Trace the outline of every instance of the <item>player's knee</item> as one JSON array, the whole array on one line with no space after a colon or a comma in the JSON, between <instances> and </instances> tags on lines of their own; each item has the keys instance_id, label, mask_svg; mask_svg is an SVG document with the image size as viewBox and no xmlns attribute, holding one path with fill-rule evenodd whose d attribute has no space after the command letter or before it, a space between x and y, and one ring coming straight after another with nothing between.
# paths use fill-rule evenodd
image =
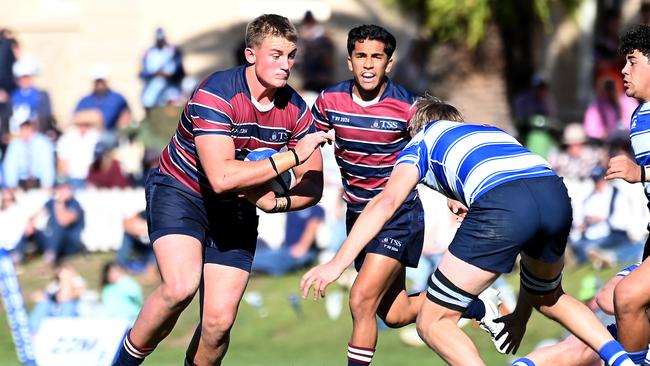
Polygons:
<instances>
[{"instance_id":1,"label":"player's knee","mask_svg":"<svg viewBox=\"0 0 650 366\"><path fill-rule=\"evenodd\" d=\"M416 320L416 328L417 332L421 339L425 340L429 346L434 339L431 339L437 334L435 331L437 322L441 320L441 317L430 313L424 315L421 311Z\"/></svg>"},{"instance_id":2,"label":"player's knee","mask_svg":"<svg viewBox=\"0 0 650 366\"><path fill-rule=\"evenodd\" d=\"M204 313L202 321L202 335L205 340L210 343L219 343L229 332L235 322L236 314L234 311L221 311L208 315Z\"/></svg>"},{"instance_id":3,"label":"player's knee","mask_svg":"<svg viewBox=\"0 0 650 366\"><path fill-rule=\"evenodd\" d=\"M607 314L612 315L614 314L613 293L612 291L608 292L608 293L602 290L597 293L595 297L597 306L603 311Z\"/></svg>"},{"instance_id":4,"label":"player's knee","mask_svg":"<svg viewBox=\"0 0 650 366\"><path fill-rule=\"evenodd\" d=\"M366 291L357 287L353 287L350 294L350 304L349 304L351 312L354 318L360 318L366 316L371 316L374 318L377 309L377 300L368 295Z\"/></svg>"},{"instance_id":5,"label":"player's knee","mask_svg":"<svg viewBox=\"0 0 650 366\"><path fill-rule=\"evenodd\" d=\"M630 281L621 281L614 290L614 298L615 308L617 312L626 312L633 311L637 309L644 308L647 303L647 294L644 294L641 290L642 286L638 286L634 283L627 283Z\"/></svg>"},{"instance_id":6,"label":"player's knee","mask_svg":"<svg viewBox=\"0 0 650 366\"><path fill-rule=\"evenodd\" d=\"M163 299L170 309L181 308L185 308L192 300L197 290L198 286L181 281L177 282L161 284L161 291Z\"/></svg>"}]
</instances>

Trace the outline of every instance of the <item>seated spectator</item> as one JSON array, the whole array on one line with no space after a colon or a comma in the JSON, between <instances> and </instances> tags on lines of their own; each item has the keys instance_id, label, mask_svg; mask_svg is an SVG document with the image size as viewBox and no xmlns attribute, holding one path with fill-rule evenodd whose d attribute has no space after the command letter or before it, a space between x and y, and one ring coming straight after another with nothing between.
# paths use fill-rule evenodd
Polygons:
<instances>
[{"instance_id":1,"label":"seated spectator","mask_svg":"<svg viewBox=\"0 0 650 366\"><path fill-rule=\"evenodd\" d=\"M588 144L587 137L581 123L574 122L567 125L563 132L562 142L563 146L562 150L554 152L549 155L549 161L553 169L566 180L575 180L580 181L588 179L590 177L592 169L602 160L603 154L602 150Z\"/></svg>"},{"instance_id":2,"label":"seated spectator","mask_svg":"<svg viewBox=\"0 0 650 366\"><path fill-rule=\"evenodd\" d=\"M252 266L252 271L264 273L276 276L282 275L301 268L311 263L317 258L318 252L315 245L317 231L324 218L324 210L318 205L298 211L288 212L286 216L285 235L285 240L281 247L277 249L272 249L258 246Z\"/></svg>"},{"instance_id":3,"label":"seated spectator","mask_svg":"<svg viewBox=\"0 0 650 366\"><path fill-rule=\"evenodd\" d=\"M36 74L38 69L36 63L30 57L24 57L13 64L13 73L16 79L17 88L12 92L10 100L12 108L12 116L10 120L10 132L16 134L20 124L26 120L33 121L36 125L38 131L45 133L53 129L53 118L49 95L46 91L36 88L34 84L33 78Z\"/></svg>"},{"instance_id":4,"label":"seated spectator","mask_svg":"<svg viewBox=\"0 0 650 366\"><path fill-rule=\"evenodd\" d=\"M31 332L37 334L42 321L47 317L74 317L78 315L78 307L79 299L86 289L86 285L85 281L71 265L64 265L57 268L54 280L48 284L44 290L34 295L34 300L36 304L29 315L29 324Z\"/></svg>"},{"instance_id":5,"label":"seated spectator","mask_svg":"<svg viewBox=\"0 0 650 366\"><path fill-rule=\"evenodd\" d=\"M107 316L119 317L124 318L132 322L135 320L144 302L142 290L141 286L131 277L127 274L121 266L114 262L109 262L104 265L102 272L102 282L101 299L106 311Z\"/></svg>"},{"instance_id":6,"label":"seated spectator","mask_svg":"<svg viewBox=\"0 0 650 366\"><path fill-rule=\"evenodd\" d=\"M638 105L638 102L622 93L617 92L615 84L612 80L604 80L601 84L596 97L589 105L586 110L583 123L586 135L590 138L602 141L606 140L610 135L622 131L626 131L626 137L629 133L629 122L632 114Z\"/></svg>"},{"instance_id":7,"label":"seated spectator","mask_svg":"<svg viewBox=\"0 0 650 366\"><path fill-rule=\"evenodd\" d=\"M54 147L51 141L44 135L36 130L35 122L27 120L20 124L17 138L11 141L7 149L3 162L3 172L6 187L13 189L19 187L23 189L42 188L52 188L55 178L55 166Z\"/></svg>"},{"instance_id":8,"label":"seated spectator","mask_svg":"<svg viewBox=\"0 0 650 366\"><path fill-rule=\"evenodd\" d=\"M142 272L148 265L156 263L152 245L149 240L147 223L145 211L141 211L136 214L128 217L123 222L124 233L122 244L116 254L116 263L121 266L134 272Z\"/></svg>"},{"instance_id":9,"label":"seated spectator","mask_svg":"<svg viewBox=\"0 0 650 366\"><path fill-rule=\"evenodd\" d=\"M165 32L161 27L155 30L155 44L146 51L142 61L142 70L139 76L145 83L141 98L142 104L147 111L152 108L158 106L164 106L179 99L181 94L181 83L185 75L182 60L182 54L178 48L172 45L167 42Z\"/></svg>"},{"instance_id":10,"label":"seated spectator","mask_svg":"<svg viewBox=\"0 0 650 366\"><path fill-rule=\"evenodd\" d=\"M20 241L24 233L24 229L27 224L29 217L26 209L17 204L15 196L11 190L7 189L1 189L0 216L0 247L9 251L12 251Z\"/></svg>"},{"instance_id":11,"label":"seated spectator","mask_svg":"<svg viewBox=\"0 0 650 366\"><path fill-rule=\"evenodd\" d=\"M103 114L104 128L108 131L113 131L127 127L131 121L131 112L125 98L120 94L110 89L107 81L108 75L108 68L104 65L95 65L91 71L91 76L93 80L93 89L91 93L80 100L75 108L75 112L92 109L98 110Z\"/></svg>"},{"instance_id":12,"label":"seated spectator","mask_svg":"<svg viewBox=\"0 0 650 366\"><path fill-rule=\"evenodd\" d=\"M76 189L85 187L90 166L94 160L94 154L95 148L100 139L101 134L100 130L103 125L103 118L101 114L98 110L85 110L75 113L73 119L73 124L67 128L57 141L57 166L59 176L67 177L72 187Z\"/></svg>"},{"instance_id":13,"label":"seated spectator","mask_svg":"<svg viewBox=\"0 0 650 366\"><path fill-rule=\"evenodd\" d=\"M572 249L578 264L586 262L589 257L600 260L596 264L597 268L603 265L611 266L619 262L624 263L635 261L641 257L643 246L633 242L628 236L629 225L630 221L628 215L630 206L617 187L611 182L604 179L606 169L601 166L596 166L592 171L591 177L595 183L593 191L582 204L583 220L578 220L577 225L582 233L581 239L576 241L570 241L569 245ZM618 252L618 260L615 255L605 260L605 253L602 249Z\"/></svg>"},{"instance_id":14,"label":"seated spectator","mask_svg":"<svg viewBox=\"0 0 650 366\"><path fill-rule=\"evenodd\" d=\"M14 259L20 264L29 250L30 241L36 246L36 250L44 252L44 263L52 265L59 263L63 257L79 253L85 249L81 239L81 233L84 227L84 212L80 204L74 197L72 187L64 181L57 184L53 196L29 221L23 238L14 250ZM45 213L47 217L47 224L43 230L36 229L35 224L37 219Z\"/></svg>"},{"instance_id":15,"label":"seated spectator","mask_svg":"<svg viewBox=\"0 0 650 366\"><path fill-rule=\"evenodd\" d=\"M87 185L99 188L124 188L128 186L128 181L122 172L119 161L113 156L112 149L107 142L100 141L95 147L94 160L90 167L87 180Z\"/></svg>"}]
</instances>

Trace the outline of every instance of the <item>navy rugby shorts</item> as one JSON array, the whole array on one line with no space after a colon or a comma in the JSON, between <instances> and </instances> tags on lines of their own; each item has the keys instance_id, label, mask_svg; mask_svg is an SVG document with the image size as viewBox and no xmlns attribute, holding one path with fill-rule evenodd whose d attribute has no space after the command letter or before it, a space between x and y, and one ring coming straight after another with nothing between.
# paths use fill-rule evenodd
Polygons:
<instances>
[{"instance_id":1,"label":"navy rugby shorts","mask_svg":"<svg viewBox=\"0 0 650 366\"><path fill-rule=\"evenodd\" d=\"M501 184L483 194L471 206L449 247L449 251L455 256L482 269L500 273L510 272L519 253L523 252L535 259L549 263L556 262L563 256L572 222L572 210L569 196L561 178L554 176L519 179Z\"/></svg>"},{"instance_id":2,"label":"navy rugby shorts","mask_svg":"<svg viewBox=\"0 0 650 366\"><path fill-rule=\"evenodd\" d=\"M187 235L195 238L202 243L204 250L204 262L224 265L238 268L250 272L256 245L258 220L255 206L244 199L235 197L222 199L212 192L198 194L184 185L175 178L156 170L149 174L145 188L147 206L146 210L150 239L153 243L162 236L173 234Z\"/></svg>"},{"instance_id":3,"label":"navy rugby shorts","mask_svg":"<svg viewBox=\"0 0 650 366\"><path fill-rule=\"evenodd\" d=\"M359 271L364 260L366 253L373 253L383 255L397 260L406 266L411 267L417 267L422 252L424 236L424 212L419 197L415 197L413 200L403 203L384 226L377 236L371 240L355 260L355 268ZM348 210L346 214L346 225L347 233L349 233L360 214L352 211Z\"/></svg>"}]
</instances>

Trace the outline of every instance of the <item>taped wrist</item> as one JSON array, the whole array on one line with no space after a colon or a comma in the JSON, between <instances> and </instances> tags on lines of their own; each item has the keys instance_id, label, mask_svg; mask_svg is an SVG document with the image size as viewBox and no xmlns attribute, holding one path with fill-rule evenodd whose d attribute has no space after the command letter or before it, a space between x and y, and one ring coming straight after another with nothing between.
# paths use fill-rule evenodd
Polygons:
<instances>
[{"instance_id":1,"label":"taped wrist","mask_svg":"<svg viewBox=\"0 0 650 366\"><path fill-rule=\"evenodd\" d=\"M285 212L289 210L291 206L291 202L290 198L288 196L284 197L276 197L275 202L275 206L271 211L272 213L281 212Z\"/></svg>"},{"instance_id":2,"label":"taped wrist","mask_svg":"<svg viewBox=\"0 0 650 366\"><path fill-rule=\"evenodd\" d=\"M298 165L296 162L297 155L294 156L294 152L288 151L283 152L275 154L271 158L275 165L276 170L275 170L278 175L283 173L288 170Z\"/></svg>"}]
</instances>

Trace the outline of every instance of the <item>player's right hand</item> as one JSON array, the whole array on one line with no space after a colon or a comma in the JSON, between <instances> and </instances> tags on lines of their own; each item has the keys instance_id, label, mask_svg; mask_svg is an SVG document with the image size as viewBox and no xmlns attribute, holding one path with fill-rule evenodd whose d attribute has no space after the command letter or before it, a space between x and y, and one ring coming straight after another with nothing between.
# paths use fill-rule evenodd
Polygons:
<instances>
[{"instance_id":1,"label":"player's right hand","mask_svg":"<svg viewBox=\"0 0 650 366\"><path fill-rule=\"evenodd\" d=\"M299 160L301 164L307 160L316 149L320 146L325 143L331 144L333 140L333 136L330 134L323 131L318 131L306 135L301 139L298 142L295 148L295 151L298 156Z\"/></svg>"},{"instance_id":2,"label":"player's right hand","mask_svg":"<svg viewBox=\"0 0 650 366\"><path fill-rule=\"evenodd\" d=\"M641 181L641 167L626 155L618 155L610 159L608 163L608 168L606 172L605 179L609 180L619 178L623 179L629 183L636 183Z\"/></svg>"},{"instance_id":3,"label":"player's right hand","mask_svg":"<svg viewBox=\"0 0 650 366\"><path fill-rule=\"evenodd\" d=\"M337 280L343 272L336 264L331 261L317 266L308 271L302 278L300 283L300 287L303 293L303 299L307 298L312 287L314 288L313 296L313 300L317 300L319 296L324 298L326 287L331 283Z\"/></svg>"},{"instance_id":4,"label":"player's right hand","mask_svg":"<svg viewBox=\"0 0 650 366\"><path fill-rule=\"evenodd\" d=\"M500 340L502 336L507 338L503 341L501 341L501 351L505 354L511 353L514 355L517 351L526 331L527 319L523 319L519 317L514 312L503 316L494 320L494 322L500 322L504 323L504 328L500 333L496 335L495 340Z\"/></svg>"}]
</instances>

